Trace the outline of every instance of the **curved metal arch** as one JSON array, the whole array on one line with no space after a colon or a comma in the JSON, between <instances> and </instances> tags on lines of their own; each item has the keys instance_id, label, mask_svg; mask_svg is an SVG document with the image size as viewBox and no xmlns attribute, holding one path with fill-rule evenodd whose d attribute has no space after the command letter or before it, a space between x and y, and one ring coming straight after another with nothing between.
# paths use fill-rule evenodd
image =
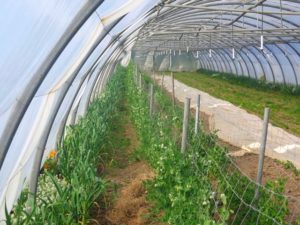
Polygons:
<instances>
[{"instance_id":1,"label":"curved metal arch","mask_svg":"<svg viewBox=\"0 0 300 225\"><path fill-rule=\"evenodd\" d=\"M230 52L227 52L228 49L227 48L223 48L224 53L228 55L228 57L232 59L233 65L234 63L236 68L236 75L237 75L239 76L244 74L244 69L240 61L238 60L233 60L231 57ZM241 72L241 74L239 74L239 73L239 68ZM239 65L239 67L236 66L237 65Z\"/></svg>"},{"instance_id":2,"label":"curved metal arch","mask_svg":"<svg viewBox=\"0 0 300 225\"><path fill-rule=\"evenodd\" d=\"M203 68L203 61L199 58L202 56L199 56L197 60L199 64L198 63L199 67L196 68L199 69Z\"/></svg>"},{"instance_id":3,"label":"curved metal arch","mask_svg":"<svg viewBox=\"0 0 300 225\"><path fill-rule=\"evenodd\" d=\"M241 55L246 56L246 57L248 61L251 65L252 67L253 72L254 70L254 76L256 80L257 78L257 72L255 68L253 63L248 55L243 51L241 50L244 48L240 49L239 50L241 54ZM251 78L250 72L249 75Z\"/></svg>"},{"instance_id":4,"label":"curved metal arch","mask_svg":"<svg viewBox=\"0 0 300 225\"><path fill-rule=\"evenodd\" d=\"M245 56L242 51L236 50L236 51L239 55L240 57L243 61L246 67L249 79L251 77L250 68L249 68L251 64L253 68L253 65L251 61L246 61L249 59L246 55L246 58L243 57ZM254 72L255 74L255 70L254 68Z\"/></svg>"},{"instance_id":5,"label":"curved metal arch","mask_svg":"<svg viewBox=\"0 0 300 225\"><path fill-rule=\"evenodd\" d=\"M72 74L70 75L61 88L59 95L54 104L52 111L50 112L42 132L43 133L37 145L37 152L35 155L31 178L29 184L29 189L31 193L36 194L37 188L38 177L39 177L42 160L44 154L44 150L53 124L61 106L72 84L82 68L90 57L91 55L101 42L106 36L119 22L123 17L121 19L116 21L112 24L104 29L104 32L101 34L99 36L91 48L85 56ZM84 76L88 76L87 72Z\"/></svg>"},{"instance_id":6,"label":"curved metal arch","mask_svg":"<svg viewBox=\"0 0 300 225\"><path fill-rule=\"evenodd\" d=\"M115 47L115 51L106 61L106 63L109 62L108 64L109 66L110 61L114 61L112 62L115 66L114 58L117 59L119 57L123 50L119 50L119 46L122 46L123 44L123 42L119 43L119 45ZM84 108L84 111L85 113L89 105L92 93L96 84L97 78L97 76L95 76L95 78L92 82L92 84L90 90L86 90L88 91L87 98ZM105 72L104 73L104 79L106 79L107 74L110 74L111 68L110 69L108 65L109 73Z\"/></svg>"},{"instance_id":7,"label":"curved metal arch","mask_svg":"<svg viewBox=\"0 0 300 225\"><path fill-rule=\"evenodd\" d=\"M285 57L286 60L289 64L294 74L294 78L296 78L297 75L296 74L295 66L294 65L291 61L289 57L290 56L287 56L280 46L281 45L274 45L274 47L278 49ZM285 73L283 71L284 71L281 65L282 70L282 74L283 74L284 83L287 84L287 83L286 79L284 75ZM296 85L298 85L297 79L295 79ZM282 65L281 63L278 64ZM276 55L275 53L274 55ZM278 61L280 61L279 59Z\"/></svg>"},{"instance_id":8,"label":"curved metal arch","mask_svg":"<svg viewBox=\"0 0 300 225\"><path fill-rule=\"evenodd\" d=\"M205 54L202 56L204 56L209 64L210 70L213 71L217 71L215 66L214 63L213 63L211 58Z\"/></svg>"},{"instance_id":9,"label":"curved metal arch","mask_svg":"<svg viewBox=\"0 0 300 225\"><path fill-rule=\"evenodd\" d=\"M236 54L239 56L243 63L245 67L247 72L247 76L250 77L250 74L248 66L245 60L242 56L240 52L241 51L236 51ZM246 72L245 74L244 70L242 76L246 76Z\"/></svg>"},{"instance_id":10,"label":"curved metal arch","mask_svg":"<svg viewBox=\"0 0 300 225\"><path fill-rule=\"evenodd\" d=\"M229 62L228 61L226 56L224 54L223 56L222 50L221 52L218 48L215 52L217 52L219 56L221 59L221 60L225 66L225 70L222 71L225 73L227 73L227 71L231 71L231 67Z\"/></svg>"},{"instance_id":11,"label":"curved metal arch","mask_svg":"<svg viewBox=\"0 0 300 225\"><path fill-rule=\"evenodd\" d=\"M196 20L197 21L199 15L203 18L203 12L198 12L190 13L186 16L185 10L174 10L173 8L173 12L172 14L170 10L166 10L161 14L163 14L162 21L166 21L172 19L173 19L172 16L177 18L174 18L174 24L178 24L182 23L187 22L188 19L191 18L195 21ZM297 26L299 25L285 18L282 18L278 16L274 15L267 15L269 16L265 16L264 23L270 25L268 26L277 27L280 25L281 20L287 25L292 25ZM243 21L243 24L247 24L249 26L255 27L257 22L257 20L262 21L258 18L251 16L247 15L243 15L243 17L245 17L247 21ZM275 82L275 80L273 66L271 66L269 61L266 58L265 60L269 65L270 71L272 72L273 82ZM226 16L228 21L229 20L233 17L237 16L238 15L232 13L232 15L223 15L222 21L226 20ZM244 56L246 55L242 55L243 61L244 61L247 68L248 73L250 76L250 69L245 61L246 61L245 57ZM275 4L270 4L268 5L264 3L264 6L271 8L278 8ZM262 70L266 74L265 68L266 67L261 64L260 60L258 60L261 66ZM287 11L290 10L291 12L291 7L282 7L282 9ZM214 4L219 5L221 1L214 1ZM235 21L236 24L234 26L237 24L242 24L242 21ZM269 23L268 19L273 18L274 20L270 22ZM178 15L182 15L183 13L182 18L178 19ZM257 77L257 71L255 68L254 70ZM234 5L231 1L228 5ZM242 70L244 69L242 65L240 65L240 66ZM297 78L296 73L295 75L296 80ZM191 12L191 9L187 11ZM278 45L274 44L275 45L279 48ZM260 56L264 57L264 54ZM201 4L204 3L202 0ZM193 15L190 17L188 15ZM294 51L298 52L296 49ZM251 53L253 54L252 51L251 49ZM209 3L211 4L211 0ZM221 3L222 4L224 4L224 2Z\"/></svg>"},{"instance_id":12,"label":"curved metal arch","mask_svg":"<svg viewBox=\"0 0 300 225\"><path fill-rule=\"evenodd\" d=\"M66 127L66 123L73 105L76 98L79 92L80 88L81 87L79 87L75 93L75 95L74 95L70 105L68 108L66 115L64 116L60 126L59 133L58 131L57 138L58 142L60 143L62 139L62 135L65 127ZM116 41L117 37L114 38L114 39L110 41L110 42L102 52L97 58L93 64L88 71L88 73L90 76L97 67L98 63L98 62L103 55L112 44ZM84 81L83 80L80 86L84 83ZM86 78L87 80L87 75Z\"/></svg>"},{"instance_id":13,"label":"curved metal arch","mask_svg":"<svg viewBox=\"0 0 300 225\"><path fill-rule=\"evenodd\" d=\"M225 66L226 67L224 73L229 73L227 72L231 71L231 67L227 57L226 58L226 54L225 56L222 51L218 50L219 55L220 55ZM230 60L230 57L229 58Z\"/></svg>"},{"instance_id":14,"label":"curved metal arch","mask_svg":"<svg viewBox=\"0 0 300 225\"><path fill-rule=\"evenodd\" d=\"M231 62L234 66L236 72L232 74L234 74L238 75L238 70L236 66L236 60L232 59L232 55L231 57L230 52L227 52L227 49L223 48L222 50L224 53L225 55L226 53L227 59L228 57L231 61ZM242 68L241 64L240 67L241 68Z\"/></svg>"},{"instance_id":15,"label":"curved metal arch","mask_svg":"<svg viewBox=\"0 0 300 225\"><path fill-rule=\"evenodd\" d=\"M242 74L241 72L240 76L249 76L249 71L247 66L244 60L241 56L239 52L237 51L236 50L236 55L239 57L237 58L233 61L237 61L239 63L242 70ZM231 50L227 49L229 52L228 51L228 55L230 52L230 51ZM246 69L247 73L245 71Z\"/></svg>"},{"instance_id":16,"label":"curved metal arch","mask_svg":"<svg viewBox=\"0 0 300 225\"><path fill-rule=\"evenodd\" d=\"M199 14L201 15L206 13L206 11L201 11L194 9L178 9L179 13L175 11L176 15L180 15L180 13L187 15L193 16ZM211 6L228 5L241 5L240 1L239 3L238 1L237 4L233 4L233 2L226 2L228 3L218 0L220 1L209 1L208 4L209 2ZM265 18L269 17L273 17L272 18L277 20L280 22L281 22L281 18L285 23L290 23L290 25L294 25L295 24L291 21L284 18L279 17L281 16L269 15L264 15L264 20L268 20ZM245 14L243 17L247 17L255 20L256 22L257 20L261 23L262 22L261 18L259 18ZM264 2L263 5L272 8L278 9L281 7L277 7L274 5L266 4L266 2ZM238 12L237 14L232 13L229 15L229 13L224 13L225 17L226 16L239 16ZM170 9L165 12L167 15L169 17L172 11ZM291 11L290 9L283 6L282 9L286 11ZM205 5L202 0L202 4L200 5ZM218 17L216 17L212 19L216 19ZM214 2L214 4L211 3ZM210 14L211 16L211 11Z\"/></svg>"},{"instance_id":17,"label":"curved metal arch","mask_svg":"<svg viewBox=\"0 0 300 225\"><path fill-rule=\"evenodd\" d=\"M288 56L286 55L284 50L281 48L284 46L277 45L278 49L280 49L283 54L285 55L291 66L293 71L296 84L298 86L299 84L297 76L297 73L295 68L295 64L294 63L293 64L289 55ZM297 51L292 47L290 46L292 45L287 45L288 49L289 48L299 56L300 59L300 55L298 55Z\"/></svg>"},{"instance_id":18,"label":"curved metal arch","mask_svg":"<svg viewBox=\"0 0 300 225\"><path fill-rule=\"evenodd\" d=\"M226 67L224 72L227 73L232 72L231 67L229 61L230 60L227 60L225 55L224 55L222 51L218 50L218 52L220 56L221 57L223 62L225 66Z\"/></svg>"},{"instance_id":19,"label":"curved metal arch","mask_svg":"<svg viewBox=\"0 0 300 225\"><path fill-rule=\"evenodd\" d=\"M223 49L219 49L219 51L223 52L224 57L228 59L230 59L226 61L229 61L230 60L230 63L228 62L230 66L231 72L233 74L237 74L237 70L238 72L236 65L233 61L233 60L227 52ZM234 68L235 72L232 70L232 66Z\"/></svg>"},{"instance_id":20,"label":"curved metal arch","mask_svg":"<svg viewBox=\"0 0 300 225\"><path fill-rule=\"evenodd\" d=\"M211 64L210 64L205 56L205 54L204 54L200 57L202 57L205 63L207 71L208 70L212 70Z\"/></svg>"},{"instance_id":21,"label":"curved metal arch","mask_svg":"<svg viewBox=\"0 0 300 225\"><path fill-rule=\"evenodd\" d=\"M222 62L222 58L220 57L218 52L217 51L213 51L213 54L211 58L209 56L209 58L214 64L216 69L213 71L219 71L221 72L225 70L223 68L220 62L219 64L217 60L217 58L219 58L218 60L221 60Z\"/></svg>"},{"instance_id":22,"label":"curved metal arch","mask_svg":"<svg viewBox=\"0 0 300 225\"><path fill-rule=\"evenodd\" d=\"M286 84L284 73L282 66L278 59L278 58L274 52L267 46L269 45L265 45L265 48L269 50L272 54L274 57L276 61L279 66L281 73L281 75L283 79L284 84Z\"/></svg>"},{"instance_id":23,"label":"curved metal arch","mask_svg":"<svg viewBox=\"0 0 300 225\"><path fill-rule=\"evenodd\" d=\"M269 68L271 72L271 74L270 74L273 80L273 83L277 82L276 81L274 74L273 68L270 64L270 62L263 56L265 55L262 55L259 49L255 47L251 46L251 48L246 48L254 54L256 53L252 52L252 50L255 50L262 59L264 59L265 64L262 63L262 65L267 65ZM265 76L269 73L265 73L264 76Z\"/></svg>"},{"instance_id":24,"label":"curved metal arch","mask_svg":"<svg viewBox=\"0 0 300 225\"><path fill-rule=\"evenodd\" d=\"M245 48L241 48L245 50L245 54L249 53L250 55L254 57L260 66L261 68L261 72L262 70L265 75L266 73L266 71L262 63L259 59L257 55L252 52L248 47L243 47ZM257 78L259 78L258 75L259 74L257 74ZM257 73L257 71L255 68L256 72Z\"/></svg>"},{"instance_id":25,"label":"curved metal arch","mask_svg":"<svg viewBox=\"0 0 300 225\"><path fill-rule=\"evenodd\" d=\"M244 23L250 26L255 27L255 23L254 25L249 23L248 21L247 23ZM274 26L272 27L277 27L273 24L269 23L267 24ZM242 23L240 21L236 21L235 23ZM256 18L254 18L254 22L256 22ZM291 21L285 21L286 23ZM253 19L253 17L248 17L251 18ZM229 19L226 20L231 21ZM178 19L178 15L177 18L175 19ZM209 19L208 17L207 19ZM223 19L224 21L224 18Z\"/></svg>"},{"instance_id":26,"label":"curved metal arch","mask_svg":"<svg viewBox=\"0 0 300 225\"><path fill-rule=\"evenodd\" d=\"M21 94L17 102L14 106L12 112L9 117L3 131L2 135L0 139L0 169L1 169L7 153L11 143L27 109L34 96L50 70L61 54L68 44L73 38L83 25L94 12L102 3L105 0L97 0L93 1L87 1L85 4L74 17L70 24L60 38L56 44L37 70L36 72L25 86L24 90L27 92Z\"/></svg>"},{"instance_id":27,"label":"curved metal arch","mask_svg":"<svg viewBox=\"0 0 300 225\"><path fill-rule=\"evenodd\" d=\"M76 108L74 105L75 99L77 98L78 94L82 88L82 85L89 79L95 68L91 69L93 70L87 72L88 74L88 76L85 76L84 79L81 79L80 83L75 91L75 93L72 98L66 112L63 116L58 129L56 136L56 149L58 145L61 144L62 139L64 131L66 126L67 120L70 115L71 110L73 107L74 106ZM54 127L51 127L51 131L53 128ZM48 139L47 141L49 141Z\"/></svg>"},{"instance_id":28,"label":"curved metal arch","mask_svg":"<svg viewBox=\"0 0 300 225\"><path fill-rule=\"evenodd\" d=\"M200 56L200 60L203 65L202 69L203 68L207 70L208 69L206 60L202 58L204 57L201 55Z\"/></svg>"}]
</instances>

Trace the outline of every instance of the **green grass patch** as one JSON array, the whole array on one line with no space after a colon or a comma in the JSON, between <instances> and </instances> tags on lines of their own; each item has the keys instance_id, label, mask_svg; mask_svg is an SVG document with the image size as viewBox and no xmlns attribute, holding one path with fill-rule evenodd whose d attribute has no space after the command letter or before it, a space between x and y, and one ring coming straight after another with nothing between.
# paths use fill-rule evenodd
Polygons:
<instances>
[{"instance_id":1,"label":"green grass patch","mask_svg":"<svg viewBox=\"0 0 300 225\"><path fill-rule=\"evenodd\" d=\"M300 134L300 89L295 87L275 84L270 84L263 81L259 81L244 77L239 77L232 75L208 72L206 71L201 71L197 72L183 72L175 73L175 78L189 86L206 92L215 97L231 102L231 103L259 116L262 117L265 107L269 107L271 111L270 118L271 123L288 131L299 136Z\"/></svg>"}]
</instances>

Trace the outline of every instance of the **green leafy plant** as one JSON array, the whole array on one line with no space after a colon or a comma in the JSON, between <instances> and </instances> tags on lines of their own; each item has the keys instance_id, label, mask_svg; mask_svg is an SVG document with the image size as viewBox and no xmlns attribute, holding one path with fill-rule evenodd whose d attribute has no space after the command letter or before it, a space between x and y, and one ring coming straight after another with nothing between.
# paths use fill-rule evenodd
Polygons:
<instances>
[{"instance_id":1,"label":"green leafy plant","mask_svg":"<svg viewBox=\"0 0 300 225\"><path fill-rule=\"evenodd\" d=\"M112 124L118 112L118 106L124 95L124 73L126 72L124 68L119 67L117 71L113 76L102 95L92 102L85 116L81 118L77 124L69 127L65 138L57 152L51 152L46 162L43 173L39 178L37 195L35 197L37 201L31 201L32 195L25 190L23 191L19 200L11 213L6 212L7 222L9 224L88 224L90 217L90 210L92 205L99 197L105 191L106 183L98 174L97 169L99 162L103 162L107 155L105 146L109 145L107 136L112 128Z\"/></svg>"},{"instance_id":2,"label":"green leafy plant","mask_svg":"<svg viewBox=\"0 0 300 225\"><path fill-rule=\"evenodd\" d=\"M157 110L153 116L149 118L149 109L148 90L142 90L136 87L132 74L134 74L133 65L129 65L127 76L127 97L129 102L131 117L137 129L141 143L137 154L147 159L155 169L156 173L155 180L147 182L148 198L155 203L154 214L163 214L162 220L174 225L190 224L245 224L263 224L271 219L284 223L285 217L288 213L287 206L287 200L283 195L285 181L268 182L265 187L261 187L259 202L254 202L254 196L256 187L255 183L240 174L230 161L226 149L219 147L216 143L216 133L205 134L202 130L199 135L194 135L191 129L189 133L189 144L187 154L181 154L179 148L182 119L182 110L178 105L174 107L168 95L155 86L155 102ZM143 87L147 87L151 81L145 73L143 77L145 81ZM194 122L192 118L189 125L192 129Z\"/></svg>"}]
</instances>

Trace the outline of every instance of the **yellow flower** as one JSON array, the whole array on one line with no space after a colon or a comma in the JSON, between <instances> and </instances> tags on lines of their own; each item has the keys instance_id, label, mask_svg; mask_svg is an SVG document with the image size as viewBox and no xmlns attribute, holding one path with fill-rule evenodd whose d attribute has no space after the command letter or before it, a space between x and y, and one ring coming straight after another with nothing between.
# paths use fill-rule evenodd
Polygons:
<instances>
[{"instance_id":1,"label":"yellow flower","mask_svg":"<svg viewBox=\"0 0 300 225\"><path fill-rule=\"evenodd\" d=\"M48 158L52 159L53 157L54 159L57 154L57 151L55 150L53 150L49 153Z\"/></svg>"}]
</instances>

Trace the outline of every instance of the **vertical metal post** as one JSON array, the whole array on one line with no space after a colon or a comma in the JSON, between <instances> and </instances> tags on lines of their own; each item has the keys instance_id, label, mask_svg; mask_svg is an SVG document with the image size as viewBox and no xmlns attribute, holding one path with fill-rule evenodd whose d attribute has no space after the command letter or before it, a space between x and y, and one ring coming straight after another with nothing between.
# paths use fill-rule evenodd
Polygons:
<instances>
[{"instance_id":1,"label":"vertical metal post","mask_svg":"<svg viewBox=\"0 0 300 225\"><path fill-rule=\"evenodd\" d=\"M150 115L151 117L153 113L154 99L154 91L153 84L150 84L150 94L149 92L150 96Z\"/></svg>"},{"instance_id":2,"label":"vertical metal post","mask_svg":"<svg viewBox=\"0 0 300 225\"><path fill-rule=\"evenodd\" d=\"M171 73L172 87L172 96L173 106L175 106L175 93L174 80L174 76L172 71Z\"/></svg>"},{"instance_id":3,"label":"vertical metal post","mask_svg":"<svg viewBox=\"0 0 300 225\"><path fill-rule=\"evenodd\" d=\"M164 85L163 87L164 83L164 73L162 73L161 87L163 90Z\"/></svg>"},{"instance_id":4,"label":"vertical metal post","mask_svg":"<svg viewBox=\"0 0 300 225\"><path fill-rule=\"evenodd\" d=\"M170 51L170 57L169 62L170 60L169 68L170 66L170 72L172 68L172 53Z\"/></svg>"},{"instance_id":5,"label":"vertical metal post","mask_svg":"<svg viewBox=\"0 0 300 225\"><path fill-rule=\"evenodd\" d=\"M138 68L136 64L136 67L134 79L136 85L137 85L138 75Z\"/></svg>"},{"instance_id":6,"label":"vertical metal post","mask_svg":"<svg viewBox=\"0 0 300 225\"><path fill-rule=\"evenodd\" d=\"M153 51L153 66L152 69L154 73L155 67L155 51Z\"/></svg>"},{"instance_id":7,"label":"vertical metal post","mask_svg":"<svg viewBox=\"0 0 300 225\"><path fill-rule=\"evenodd\" d=\"M185 153L187 145L188 133L189 114L190 108L190 98L187 98L186 96L185 101L184 108L183 123L182 138L181 149L181 153Z\"/></svg>"},{"instance_id":8,"label":"vertical metal post","mask_svg":"<svg viewBox=\"0 0 300 225\"><path fill-rule=\"evenodd\" d=\"M139 88L142 89L142 74L140 72L139 77Z\"/></svg>"},{"instance_id":9,"label":"vertical metal post","mask_svg":"<svg viewBox=\"0 0 300 225\"><path fill-rule=\"evenodd\" d=\"M258 185L257 185L255 193L255 199L258 199L259 197L259 188L262 183L263 169L265 153L265 151L267 140L268 131L269 115L269 108L265 108L264 113L264 117L262 133L260 145L259 159L258 166L257 176L257 180L256 180Z\"/></svg>"},{"instance_id":10,"label":"vertical metal post","mask_svg":"<svg viewBox=\"0 0 300 225\"><path fill-rule=\"evenodd\" d=\"M200 125L200 95L197 96L196 104L196 108L195 121L195 134L198 134Z\"/></svg>"}]
</instances>

